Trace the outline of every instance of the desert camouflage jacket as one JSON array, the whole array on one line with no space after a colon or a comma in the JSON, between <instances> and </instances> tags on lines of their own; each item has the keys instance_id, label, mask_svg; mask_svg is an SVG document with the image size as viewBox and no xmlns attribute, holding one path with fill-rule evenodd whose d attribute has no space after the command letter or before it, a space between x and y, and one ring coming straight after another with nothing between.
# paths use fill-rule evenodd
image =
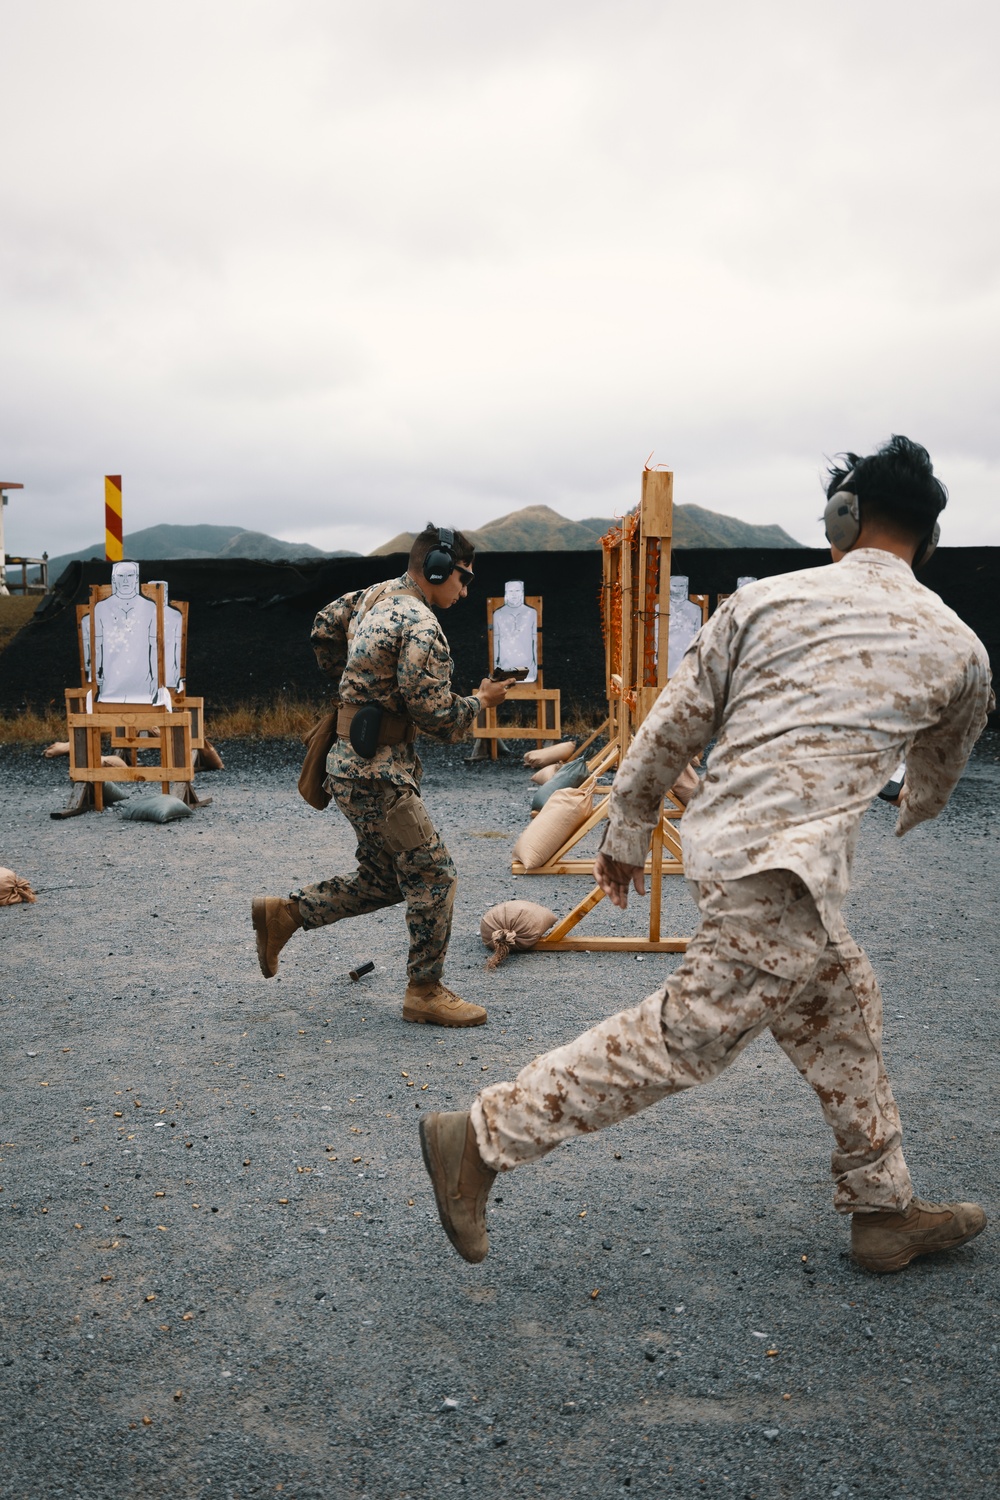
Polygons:
<instances>
[{"instance_id":1,"label":"desert camouflage jacket","mask_svg":"<svg viewBox=\"0 0 1000 1500\"><path fill-rule=\"evenodd\" d=\"M643 863L661 797L691 758L717 736L704 776L681 821L686 875L695 881L734 880L771 868L791 869L808 885L828 929L845 897L860 818L901 759L906 759L906 784L896 830L899 835L943 810L994 703L987 652L972 631L893 554L868 548L852 551L839 563L761 580L734 593L703 627L639 731L615 780L603 848L612 858L633 866Z\"/></svg>"},{"instance_id":2,"label":"desert camouflage jacket","mask_svg":"<svg viewBox=\"0 0 1000 1500\"><path fill-rule=\"evenodd\" d=\"M450 690L453 665L444 631L415 584L405 574L397 579L353 592L327 605L316 617L311 637L320 667L339 681L338 696L343 704L377 703L396 713L407 713L421 732L443 741L461 740L481 709L477 696L460 697ZM412 744L381 746L371 760L358 755L347 740L337 740L327 760L330 776L379 778L406 785L418 785L421 765ZM366 595L379 593L375 603L365 612ZM351 627L356 612L363 616Z\"/></svg>"}]
</instances>

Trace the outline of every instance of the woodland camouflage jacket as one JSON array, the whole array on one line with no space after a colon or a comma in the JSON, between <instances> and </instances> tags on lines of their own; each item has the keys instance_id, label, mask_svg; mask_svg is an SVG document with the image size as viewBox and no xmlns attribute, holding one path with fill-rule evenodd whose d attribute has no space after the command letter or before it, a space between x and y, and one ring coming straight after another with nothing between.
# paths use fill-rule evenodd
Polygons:
<instances>
[{"instance_id":1,"label":"woodland camouflage jacket","mask_svg":"<svg viewBox=\"0 0 1000 1500\"><path fill-rule=\"evenodd\" d=\"M477 696L460 697L451 690L452 663L446 638L434 613L406 574L399 578L345 595L323 608L316 617L311 637L320 668L339 681L338 696L343 704L377 703L398 714L408 714L421 732L445 742L462 739L481 709ZM336 741L326 764L329 775L353 778L372 777L415 786L420 779L420 763L411 744L383 745L370 760L358 755L347 740ZM356 612L362 617L351 627ZM374 604L365 596L377 596Z\"/></svg>"},{"instance_id":2,"label":"woodland camouflage jacket","mask_svg":"<svg viewBox=\"0 0 1000 1500\"><path fill-rule=\"evenodd\" d=\"M632 866L643 863L662 796L695 754L716 737L702 780L681 823L686 875L697 882L735 880L776 867L792 870L808 885L828 931L845 896L861 817L901 759L906 759L906 783L896 833L936 816L947 803L994 703L987 652L972 631L892 553L866 547L850 552L839 563L760 580L733 593L700 631L632 743L614 784L604 850L610 857Z\"/></svg>"}]
</instances>

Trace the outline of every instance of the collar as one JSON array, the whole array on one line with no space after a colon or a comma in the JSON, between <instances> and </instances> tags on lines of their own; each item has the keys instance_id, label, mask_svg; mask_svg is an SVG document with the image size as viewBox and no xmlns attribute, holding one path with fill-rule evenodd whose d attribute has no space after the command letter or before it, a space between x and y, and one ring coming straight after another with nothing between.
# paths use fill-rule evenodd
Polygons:
<instances>
[{"instance_id":1,"label":"collar","mask_svg":"<svg viewBox=\"0 0 1000 1500\"><path fill-rule=\"evenodd\" d=\"M840 565L855 563L866 565L873 565L907 573L912 576L913 572L910 564L895 554L879 548L867 547L853 549L841 558Z\"/></svg>"},{"instance_id":2,"label":"collar","mask_svg":"<svg viewBox=\"0 0 1000 1500\"><path fill-rule=\"evenodd\" d=\"M431 603L424 591L420 582L412 577L407 570L398 581L401 586L407 586L411 588L415 588L419 593L422 600L428 608L432 608Z\"/></svg>"}]
</instances>

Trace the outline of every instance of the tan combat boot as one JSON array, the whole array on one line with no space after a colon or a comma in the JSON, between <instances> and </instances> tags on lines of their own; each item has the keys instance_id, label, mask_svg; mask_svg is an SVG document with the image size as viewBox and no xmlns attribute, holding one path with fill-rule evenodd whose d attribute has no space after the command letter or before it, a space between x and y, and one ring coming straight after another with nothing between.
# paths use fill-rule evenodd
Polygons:
<instances>
[{"instance_id":1,"label":"tan combat boot","mask_svg":"<svg viewBox=\"0 0 1000 1500\"><path fill-rule=\"evenodd\" d=\"M851 1245L853 1258L864 1269L878 1273L895 1272L905 1267L916 1257L958 1247L983 1231L987 1222L983 1209L977 1204L965 1202L931 1203L914 1197L906 1211L857 1212L852 1215Z\"/></svg>"},{"instance_id":2,"label":"tan combat boot","mask_svg":"<svg viewBox=\"0 0 1000 1500\"><path fill-rule=\"evenodd\" d=\"M469 1262L478 1263L488 1255L489 1244L486 1226L486 1204L497 1173L482 1161L468 1112L429 1113L420 1120L420 1135L423 1160L432 1182L441 1223L456 1250Z\"/></svg>"},{"instance_id":3,"label":"tan combat boot","mask_svg":"<svg viewBox=\"0 0 1000 1500\"><path fill-rule=\"evenodd\" d=\"M488 1015L484 1008L462 1000L439 981L418 984L411 981L405 993L403 1005L403 1019L412 1022L434 1024L449 1027L467 1027L485 1024Z\"/></svg>"},{"instance_id":4,"label":"tan combat boot","mask_svg":"<svg viewBox=\"0 0 1000 1500\"><path fill-rule=\"evenodd\" d=\"M277 971L279 953L296 930L304 926L297 902L290 898L258 896L252 901L252 918L260 967L265 978L273 978Z\"/></svg>"}]
</instances>

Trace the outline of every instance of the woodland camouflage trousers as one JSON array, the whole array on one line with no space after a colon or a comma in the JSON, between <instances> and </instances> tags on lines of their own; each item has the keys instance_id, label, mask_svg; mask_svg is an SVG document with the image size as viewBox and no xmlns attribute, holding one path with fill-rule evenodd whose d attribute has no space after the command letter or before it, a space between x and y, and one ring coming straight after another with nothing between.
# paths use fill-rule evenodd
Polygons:
<instances>
[{"instance_id":1,"label":"woodland camouflage trousers","mask_svg":"<svg viewBox=\"0 0 1000 1500\"><path fill-rule=\"evenodd\" d=\"M455 867L419 796L411 790L383 780L330 777L328 782L338 806L357 834L357 870L351 875L334 877L290 894L297 900L305 929L315 928L405 901L409 940L408 979L419 984L441 979L450 934L457 876Z\"/></svg>"},{"instance_id":2,"label":"woodland camouflage trousers","mask_svg":"<svg viewBox=\"0 0 1000 1500\"><path fill-rule=\"evenodd\" d=\"M836 1142L832 1158L836 1210L906 1209L913 1193L902 1151L899 1115L881 1057L882 999L869 962L842 924L828 936L805 884L789 871L775 870L735 881L706 883L696 887L702 920L681 964L660 989L634 1008L607 1019L572 1042L532 1061L512 1081L486 1087L472 1106L472 1120L483 1160L500 1171L542 1156L567 1138L601 1129L643 1109L667 1095L710 1081L729 1065L755 1036L767 1028L815 1091Z\"/></svg>"}]
</instances>

